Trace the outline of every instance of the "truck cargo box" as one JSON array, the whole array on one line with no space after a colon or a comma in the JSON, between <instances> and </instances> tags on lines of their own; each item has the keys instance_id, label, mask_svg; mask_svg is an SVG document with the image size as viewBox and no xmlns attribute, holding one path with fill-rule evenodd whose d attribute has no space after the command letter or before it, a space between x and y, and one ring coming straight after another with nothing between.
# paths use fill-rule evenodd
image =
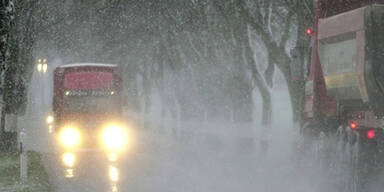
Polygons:
<instances>
[{"instance_id":1,"label":"truck cargo box","mask_svg":"<svg viewBox=\"0 0 384 192\"><path fill-rule=\"evenodd\" d=\"M318 35L319 43L319 50L318 52L325 79L327 94L331 96L348 107L348 105L364 105L369 106L371 102L384 99L384 55L384 22L384 5L374 4L326 18L320 19Z\"/></svg>"}]
</instances>

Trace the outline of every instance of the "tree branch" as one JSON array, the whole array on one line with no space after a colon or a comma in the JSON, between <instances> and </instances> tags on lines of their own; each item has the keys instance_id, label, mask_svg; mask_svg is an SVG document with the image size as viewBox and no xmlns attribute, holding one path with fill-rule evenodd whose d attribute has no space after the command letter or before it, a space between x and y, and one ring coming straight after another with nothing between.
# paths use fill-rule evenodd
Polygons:
<instances>
[{"instance_id":1,"label":"tree branch","mask_svg":"<svg viewBox=\"0 0 384 192\"><path fill-rule=\"evenodd\" d=\"M286 44L290 36L290 30L292 21L293 13L291 10L288 14L287 18L286 16L284 31L281 39L279 47L280 46L281 48L285 47Z\"/></svg>"}]
</instances>

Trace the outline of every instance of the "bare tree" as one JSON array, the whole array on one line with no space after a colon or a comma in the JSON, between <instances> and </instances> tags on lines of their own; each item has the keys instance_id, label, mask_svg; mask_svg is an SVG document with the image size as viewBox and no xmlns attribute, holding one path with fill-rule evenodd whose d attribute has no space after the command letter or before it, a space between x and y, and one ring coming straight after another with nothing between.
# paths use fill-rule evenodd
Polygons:
<instances>
[{"instance_id":1,"label":"bare tree","mask_svg":"<svg viewBox=\"0 0 384 192\"><path fill-rule=\"evenodd\" d=\"M238 10L242 17L261 38L268 50L268 67L265 73L265 77L269 85L271 85L271 76L274 70L274 65L276 65L283 73L289 89L294 115L294 120L299 120L301 112L301 107L303 100L304 85L303 81L296 81L292 76L292 71L291 67L292 60L287 51L288 47L288 43L292 36L296 33L296 42L294 47L307 48L310 42L309 38L305 36L305 27L311 24L313 3L311 0L305 1L293 1L295 0L280 1L262 0L244 1L238 0ZM271 31L269 27L271 24L280 25L279 33L281 33L279 41L276 39L276 35ZM304 58L308 56L307 54L302 54L300 60L303 67L305 60ZM275 18L271 20L271 14ZM296 28L296 32L291 31Z\"/></svg>"}]
</instances>

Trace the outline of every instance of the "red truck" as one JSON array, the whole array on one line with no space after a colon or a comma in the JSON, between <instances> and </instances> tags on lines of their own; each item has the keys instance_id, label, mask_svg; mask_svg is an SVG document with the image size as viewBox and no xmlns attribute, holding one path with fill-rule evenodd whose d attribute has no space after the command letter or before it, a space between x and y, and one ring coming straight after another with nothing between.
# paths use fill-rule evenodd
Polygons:
<instances>
[{"instance_id":1,"label":"red truck","mask_svg":"<svg viewBox=\"0 0 384 192\"><path fill-rule=\"evenodd\" d=\"M352 180L358 178L372 178L382 165L384 144L384 62L384 0L318 0L312 37L312 43L309 50L310 54L307 77L305 81L305 98L301 120L301 131L308 140L315 140L321 135L338 138L338 142L342 142L343 150L356 150L347 152L337 152L351 155L348 162L352 164ZM358 179L362 187L367 182L362 179ZM359 189L355 188L348 191L355 191Z\"/></svg>"},{"instance_id":2,"label":"red truck","mask_svg":"<svg viewBox=\"0 0 384 192\"><path fill-rule=\"evenodd\" d=\"M121 69L116 65L106 64L79 63L81 64L70 64L57 67L54 71L53 117L47 118L47 124L54 124L54 131L61 148L65 151L74 151L87 148L97 148L101 147L109 151L117 151L122 149L127 142L126 128L123 126L122 119L123 102Z\"/></svg>"}]
</instances>

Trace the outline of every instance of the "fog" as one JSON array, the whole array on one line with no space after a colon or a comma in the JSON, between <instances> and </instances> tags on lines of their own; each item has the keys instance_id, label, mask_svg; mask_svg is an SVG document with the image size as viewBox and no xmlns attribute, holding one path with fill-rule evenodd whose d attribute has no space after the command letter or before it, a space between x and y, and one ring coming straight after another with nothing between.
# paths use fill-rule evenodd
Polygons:
<instances>
[{"instance_id":1,"label":"fog","mask_svg":"<svg viewBox=\"0 0 384 192\"><path fill-rule=\"evenodd\" d=\"M315 162L319 162L312 157L307 157L300 166L297 160L295 149L298 133L292 121L292 114L286 85L282 84L272 90L273 116L271 130L267 132L261 126L260 119L261 107L261 100L257 91L252 92L254 105L252 122L234 122L211 120L206 118L201 121L180 121L165 117L165 121L161 121L161 101L154 90L151 97L152 106L143 123L138 123L138 149L131 149L136 152L129 153L126 164L136 164L134 170L127 169L127 175L121 183L120 190L151 191L267 191L275 192L280 191L336 191L335 179ZM48 159L56 154L50 146L49 135L44 125L37 120L45 121L40 117L49 112L52 93L52 82L52 75L44 76L44 100L40 100L42 92L40 90L41 82L38 75L33 75L30 87L36 87L28 92L30 102L27 107L27 113L18 121L22 123L19 127L26 127L28 148L42 153ZM53 182L59 190L68 190L91 191L96 190L97 178L104 173L95 171L89 171L92 175L86 180L80 180L79 184L65 185L53 178ZM263 150L260 145L260 140L268 136L269 146L268 150ZM135 156L143 156L140 162L134 162ZM145 175L139 174L130 175L130 172L143 171ZM52 163L46 159L47 164Z\"/></svg>"},{"instance_id":2,"label":"fog","mask_svg":"<svg viewBox=\"0 0 384 192\"><path fill-rule=\"evenodd\" d=\"M50 137L42 123L46 115L52 112L53 69L60 65L72 63L90 62L119 64L123 71L125 93L128 97L128 106L125 110L125 117L136 122L137 144L127 158L126 167L132 164L135 168L122 168L127 176L120 183L120 190L149 191L285 191L327 191L334 188L327 174L315 163L304 166L298 164L295 149L298 134L297 125L294 124L290 97L284 75L279 69L275 69L271 79L274 85L268 88L272 103L272 119L269 125L262 125L263 102L258 83L267 81L258 78L248 65L254 65L261 73L268 68L267 52L259 36L254 31L249 29L244 32L225 32L226 28L236 24L236 20L221 29L222 16L209 5L203 10L206 18L195 18L197 23L180 30L181 25L170 23L172 14L188 21L188 15L182 15L177 9L187 10L191 8L178 5L167 11L161 9L166 4L143 4L139 12L127 4L123 4L129 11L125 12L117 5L111 5L111 11L121 10L121 17L129 17L114 22L115 15L109 12L97 13L97 4L89 9L84 9L88 4L73 2L64 4L66 8L47 13L59 18L63 15L67 20L46 30L36 39L35 58L47 58L49 63L48 72L43 75L33 72L28 91L28 102L25 115L20 119L21 127L25 128L27 133L28 148L45 154L45 161L48 168L53 168L51 158L57 153L51 145ZM51 181L58 190L94 190L97 185L97 178L104 173L89 171L90 175L86 180L79 178L77 183L67 186L59 179L55 178ZM243 62L246 52L238 48L241 43L250 44L254 63ZM197 25L205 19L211 24L204 26ZM250 36L249 42L243 42L242 36ZM269 147L260 145L262 140L267 140ZM135 176L130 176L131 169L133 173L146 172ZM45 2L47 6L52 6L58 2ZM47 170L52 175L58 174L54 171ZM313 158L309 158L304 162L312 162ZM277 27L270 25L270 30ZM102 18L107 15L113 18Z\"/></svg>"},{"instance_id":3,"label":"fog","mask_svg":"<svg viewBox=\"0 0 384 192\"><path fill-rule=\"evenodd\" d=\"M82 1L28 1L28 6L18 1L18 31L20 38L14 39L20 47L19 72L12 75L12 83L19 82L21 87L5 98L17 104L11 106L8 112L18 115L18 129L25 134L26 149L40 152L51 183L55 191L220 191L301 192L346 191L356 191L351 167L355 166L354 156L358 150L356 146L348 146L337 139L348 134L343 132L333 137L319 137L305 144L299 130L299 122L304 99L304 80L308 69L309 53L304 51L300 56L293 57L292 50L310 47L311 41L302 31L312 24L314 2L308 0L291 5L283 2L265 0L257 1L227 1L205 0L177 1L172 0L150 1L101 1L96 0ZM74 63L101 63L118 65L123 76L123 96L127 104L124 108L123 118L130 122L134 143L117 164L121 178L115 183L105 178L105 169L111 164L98 158L99 153L81 153L75 155L93 158L83 158L72 179L64 178L59 160L61 153L56 146L55 134L49 133L45 120L46 116L53 113L53 70L60 66ZM37 59L48 59L48 71L42 74L35 69ZM296 61L302 68L297 72L294 67ZM300 151L304 144L307 151Z\"/></svg>"}]
</instances>

